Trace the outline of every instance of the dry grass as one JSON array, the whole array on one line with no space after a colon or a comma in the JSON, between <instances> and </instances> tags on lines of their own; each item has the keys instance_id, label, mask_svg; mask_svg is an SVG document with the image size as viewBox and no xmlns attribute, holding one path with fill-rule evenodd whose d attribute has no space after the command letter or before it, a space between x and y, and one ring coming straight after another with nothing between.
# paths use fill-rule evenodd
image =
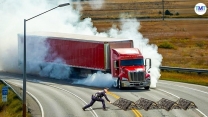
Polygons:
<instances>
[{"instance_id":1,"label":"dry grass","mask_svg":"<svg viewBox=\"0 0 208 117\"><path fill-rule=\"evenodd\" d=\"M208 78L207 74L201 74L199 75L195 73L185 73L169 72L161 72L161 78L159 79L164 80L168 80L172 81L183 82L188 83L201 85L208 86Z\"/></svg>"},{"instance_id":2,"label":"dry grass","mask_svg":"<svg viewBox=\"0 0 208 117\"><path fill-rule=\"evenodd\" d=\"M105 0L105 3L103 4L101 9L92 9L90 4L89 3L93 4L95 6L99 4L94 1L89 1L81 2L82 6L83 12L82 18L91 17L89 18L96 19L106 19L131 18L160 18L162 17L162 13L158 13L163 11L162 2L162 0L147 0L149 1L143 0ZM208 17L208 13L202 16L197 15L194 10L195 5L198 3L198 0L191 0L193 1L187 0L182 0L178 1L174 0L164 0L164 10L169 10L173 15L171 16L167 15L164 17L175 17L179 18L190 17ZM199 2L206 4L208 4L208 0L202 0ZM77 2L74 2L74 6L76 7ZM176 15L177 12L180 15Z\"/></svg>"},{"instance_id":3,"label":"dry grass","mask_svg":"<svg viewBox=\"0 0 208 117\"><path fill-rule=\"evenodd\" d=\"M14 92L9 89L7 97L7 102L3 102L1 101L0 104L0 117L22 117L22 102L17 96ZM0 83L0 89L2 89L2 88L4 85L1 81ZM32 116L28 113L27 112L27 117L31 117ZM2 90L1 90L0 90L0 94L2 94ZM1 98L0 98L0 100L3 100Z\"/></svg>"}]
</instances>

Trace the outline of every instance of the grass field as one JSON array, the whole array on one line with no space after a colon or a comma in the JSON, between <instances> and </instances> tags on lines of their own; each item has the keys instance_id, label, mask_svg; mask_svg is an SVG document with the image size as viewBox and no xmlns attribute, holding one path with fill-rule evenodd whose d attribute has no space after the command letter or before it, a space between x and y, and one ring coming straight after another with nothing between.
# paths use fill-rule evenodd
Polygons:
<instances>
[{"instance_id":1,"label":"grass field","mask_svg":"<svg viewBox=\"0 0 208 117\"><path fill-rule=\"evenodd\" d=\"M161 78L159 79L164 80L168 80L172 81L181 82L195 84L199 85L208 86L208 75L206 74L199 74L201 75L194 73L185 73L169 72L163 72L162 70L161 74Z\"/></svg>"},{"instance_id":2,"label":"grass field","mask_svg":"<svg viewBox=\"0 0 208 117\"><path fill-rule=\"evenodd\" d=\"M208 13L202 16L197 15L194 10L195 5L200 1L194 0L182 0L178 1L174 0L164 0L164 3L160 0L110 0L105 0L104 3L100 9L92 9L92 7L90 6L96 6L100 5L94 1L89 1L81 2L82 9L83 13L82 18L89 17L93 19L108 19L127 18L160 18L164 15L162 15L163 9L164 8L164 12L167 10L172 14L170 15L165 15L165 17L169 18L173 17L177 18L196 17L200 18L201 17L208 17ZM208 0L200 0L201 3L208 4ZM76 2L74 2L74 6L76 6ZM163 3L164 5L165 6L163 8Z\"/></svg>"},{"instance_id":3,"label":"grass field","mask_svg":"<svg viewBox=\"0 0 208 117\"><path fill-rule=\"evenodd\" d=\"M0 117L22 117L22 102L18 97L13 91L9 89L7 97L7 102L2 102L2 96L0 99L1 100L0 105ZM1 89L3 88L1 87L5 86L1 81L0 84L0 89ZM27 113L27 117L31 117L31 115ZM0 90L0 94L2 94L2 90L1 90Z\"/></svg>"}]
</instances>

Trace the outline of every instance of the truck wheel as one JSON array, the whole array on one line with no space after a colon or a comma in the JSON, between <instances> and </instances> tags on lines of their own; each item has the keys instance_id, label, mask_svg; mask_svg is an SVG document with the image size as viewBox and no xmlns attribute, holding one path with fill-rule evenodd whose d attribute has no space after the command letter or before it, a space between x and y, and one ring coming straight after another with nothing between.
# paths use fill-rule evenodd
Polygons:
<instances>
[{"instance_id":1,"label":"truck wheel","mask_svg":"<svg viewBox=\"0 0 208 117\"><path fill-rule=\"evenodd\" d=\"M117 84L117 85L120 90L123 89L122 84L121 86L121 81L118 77Z\"/></svg>"},{"instance_id":2,"label":"truck wheel","mask_svg":"<svg viewBox=\"0 0 208 117\"><path fill-rule=\"evenodd\" d=\"M151 89L150 88L150 86L143 87L147 90Z\"/></svg>"}]
</instances>

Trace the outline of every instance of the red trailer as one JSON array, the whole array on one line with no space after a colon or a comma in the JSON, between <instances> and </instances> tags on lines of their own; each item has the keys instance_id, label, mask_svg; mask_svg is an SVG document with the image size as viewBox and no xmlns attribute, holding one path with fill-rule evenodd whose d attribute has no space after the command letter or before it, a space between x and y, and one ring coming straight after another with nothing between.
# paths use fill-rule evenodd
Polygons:
<instances>
[{"instance_id":1,"label":"red trailer","mask_svg":"<svg viewBox=\"0 0 208 117\"><path fill-rule=\"evenodd\" d=\"M75 73L83 76L85 74L91 74L99 70L106 73L111 73L113 77L118 77L117 83L119 88L126 87L145 87L145 89L149 89L150 83L150 75L146 71L146 67L144 64L143 59L144 59L141 53L138 48L133 48L133 40L127 39L123 39L103 37L98 36L80 35L76 34L54 33L39 32L35 33L27 33L27 40L40 38L45 38L44 45L47 45L49 47L46 54L45 58L45 62L52 63L58 58L64 59L64 64L69 66L73 68ZM19 45L23 45L21 40L23 36L19 35ZM149 60L151 59L146 59Z\"/></svg>"}]
</instances>

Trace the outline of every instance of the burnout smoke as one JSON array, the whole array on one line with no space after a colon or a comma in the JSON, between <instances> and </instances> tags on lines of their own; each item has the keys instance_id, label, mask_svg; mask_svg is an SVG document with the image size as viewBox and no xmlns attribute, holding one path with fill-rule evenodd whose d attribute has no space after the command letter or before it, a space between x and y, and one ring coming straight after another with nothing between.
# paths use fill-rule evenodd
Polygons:
<instances>
[{"instance_id":1,"label":"burnout smoke","mask_svg":"<svg viewBox=\"0 0 208 117\"><path fill-rule=\"evenodd\" d=\"M74 82L74 84L83 84L89 86L104 87L111 87L114 83L114 81L111 74L105 74L99 71L98 72L93 74L89 76L85 79L79 80Z\"/></svg>"},{"instance_id":2,"label":"burnout smoke","mask_svg":"<svg viewBox=\"0 0 208 117\"><path fill-rule=\"evenodd\" d=\"M122 23L121 30L114 28L110 29L107 33L103 32L99 33L92 23L91 18L87 18L83 20L80 20L80 12L72 8L72 5L65 7L61 7L47 13L31 20L26 22L27 32L34 32L41 31L52 32L73 33L89 35L106 36L118 38L128 38L134 40L134 46L140 49L145 58L152 58L152 66L151 70L152 80L151 87L156 87L156 83L160 76L159 66L162 60L162 56L157 52L157 46L148 44L148 39L145 39L138 31L140 24L135 19L124 21L126 20L121 20ZM0 38L0 69L5 71L22 73L22 67L19 67L18 63L22 63L17 60L21 60L23 56L19 56L21 52L18 52L18 45L17 34L23 34L23 20L34 16L50 9L60 4L65 3L70 1L66 0L61 0L57 1L53 0L21 0L17 1L13 0L6 0L1 2L0 3L0 31L1 29ZM44 63L44 60L49 48L47 44L46 46L43 38L39 43L39 47L32 42L27 42L27 50L27 54L30 54L34 56L27 56L27 73L36 73L42 76L55 78L60 79L67 78L70 73L70 68L62 65L66 62L60 58L56 58L55 63L49 65ZM108 86L113 82L113 77L109 74L103 74L99 72L84 80L82 80L76 83L83 84L89 84L92 86L98 86L95 84L106 82L103 87ZM100 2L102 7L103 0L100 0L96 2ZM103 79L101 80L95 80L97 79ZM97 3L92 3L93 5Z\"/></svg>"},{"instance_id":3,"label":"burnout smoke","mask_svg":"<svg viewBox=\"0 0 208 117\"><path fill-rule=\"evenodd\" d=\"M150 45L148 44L149 40L143 37L141 33L138 32L138 30L140 27L140 23L135 19L126 19L128 20L123 19L122 18L121 23L122 21L121 30L119 30L115 28L113 28L109 30L109 34L111 37L120 38L124 38L133 39L134 45L135 48L139 48L142 53L145 59L146 58L151 58L152 62L152 68L150 69L151 73L151 87L156 87L156 84L160 76L160 71L159 67L161 64L162 60L162 56L158 53L157 49L158 49L156 45Z\"/></svg>"}]
</instances>

